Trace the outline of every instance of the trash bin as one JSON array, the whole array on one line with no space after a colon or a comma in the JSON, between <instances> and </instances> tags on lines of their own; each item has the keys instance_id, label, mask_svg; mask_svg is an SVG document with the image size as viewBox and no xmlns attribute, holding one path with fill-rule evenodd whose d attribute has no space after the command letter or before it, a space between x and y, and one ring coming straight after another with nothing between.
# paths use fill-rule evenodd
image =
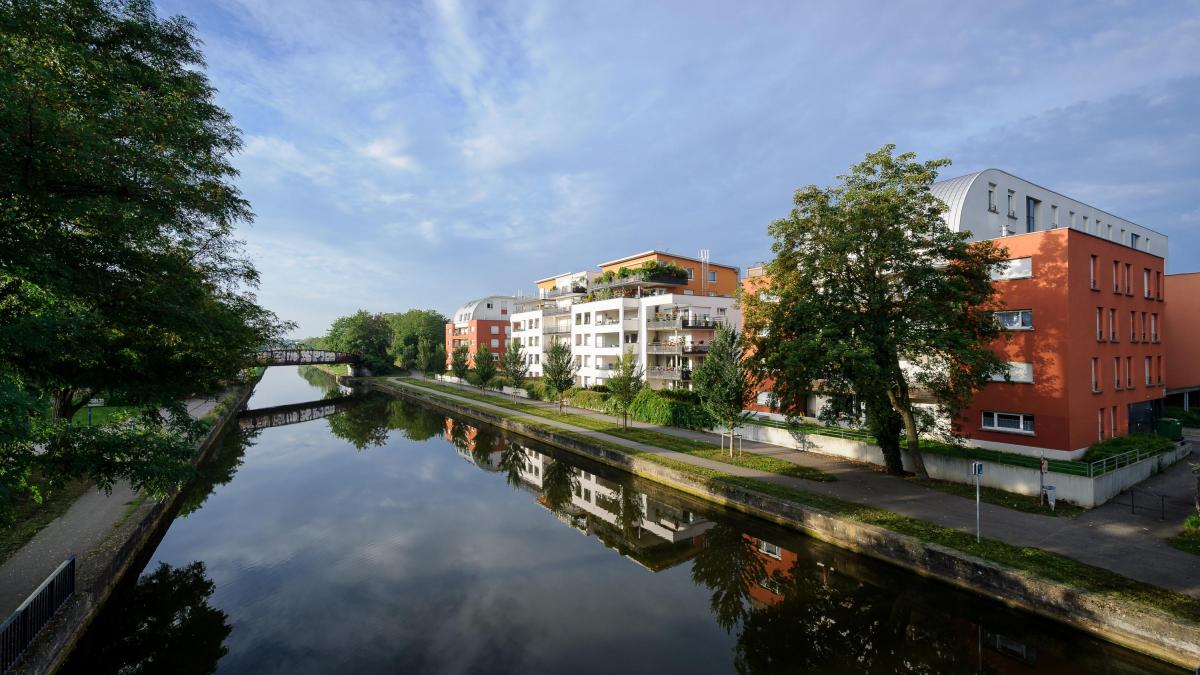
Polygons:
<instances>
[{"instance_id":1,"label":"trash bin","mask_svg":"<svg viewBox=\"0 0 1200 675\"><path fill-rule=\"evenodd\" d=\"M1046 500L1052 511L1055 509L1056 501L1056 487L1052 485L1046 485L1043 489L1046 499Z\"/></svg>"},{"instance_id":2,"label":"trash bin","mask_svg":"<svg viewBox=\"0 0 1200 675\"><path fill-rule=\"evenodd\" d=\"M1181 440L1183 436L1181 422L1177 419L1164 417L1159 419L1157 425L1157 434L1172 440Z\"/></svg>"}]
</instances>

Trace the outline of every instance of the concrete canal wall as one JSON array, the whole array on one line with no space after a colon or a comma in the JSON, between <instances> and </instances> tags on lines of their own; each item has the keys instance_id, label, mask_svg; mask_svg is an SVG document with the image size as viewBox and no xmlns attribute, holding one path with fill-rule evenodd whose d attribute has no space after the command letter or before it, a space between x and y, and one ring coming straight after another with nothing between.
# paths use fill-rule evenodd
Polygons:
<instances>
[{"instance_id":1,"label":"concrete canal wall","mask_svg":"<svg viewBox=\"0 0 1200 675\"><path fill-rule=\"evenodd\" d=\"M547 429L535 427L487 411L398 385L373 380L370 387L403 396L452 414L470 418L567 450L707 500L796 529L820 540L896 565L1009 605L1061 622L1124 647L1193 670L1200 662L1200 626L1184 623L1171 615L1031 577L964 553L874 526L841 518L824 511L735 486L701 481L685 473L611 449L594 446Z\"/></svg>"},{"instance_id":2,"label":"concrete canal wall","mask_svg":"<svg viewBox=\"0 0 1200 675\"><path fill-rule=\"evenodd\" d=\"M62 666L76 643L84 634L109 597L130 572L137 574L134 565L160 539L165 527L171 522L182 494L182 490L160 501L143 500L113 531L99 547L80 556L75 594L43 630L11 673L25 675L52 673ZM225 407L199 445L194 463L198 464L206 459L211 449L234 421L252 394L257 381L253 381L226 395L222 402Z\"/></svg>"}]
</instances>

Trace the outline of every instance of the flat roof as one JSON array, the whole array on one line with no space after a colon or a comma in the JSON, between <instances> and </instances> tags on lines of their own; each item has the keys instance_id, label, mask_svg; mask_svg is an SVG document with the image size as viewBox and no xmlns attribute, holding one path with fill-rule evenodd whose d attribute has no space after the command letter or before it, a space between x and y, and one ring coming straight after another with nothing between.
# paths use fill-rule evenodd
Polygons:
<instances>
[{"instance_id":1,"label":"flat roof","mask_svg":"<svg viewBox=\"0 0 1200 675\"><path fill-rule=\"evenodd\" d=\"M541 283L549 281L552 281L564 276L568 276L574 274L578 274L578 272L567 272L556 275L542 279L536 280L535 283Z\"/></svg>"},{"instance_id":2,"label":"flat roof","mask_svg":"<svg viewBox=\"0 0 1200 675\"><path fill-rule=\"evenodd\" d=\"M608 262L600 263L599 266L603 267L616 264L637 258L658 254L683 259L690 260L699 263L704 262L697 258L661 250L650 250L640 253L627 256ZM734 266L717 263L710 260L708 264L733 270L738 270L739 268Z\"/></svg>"}]
</instances>

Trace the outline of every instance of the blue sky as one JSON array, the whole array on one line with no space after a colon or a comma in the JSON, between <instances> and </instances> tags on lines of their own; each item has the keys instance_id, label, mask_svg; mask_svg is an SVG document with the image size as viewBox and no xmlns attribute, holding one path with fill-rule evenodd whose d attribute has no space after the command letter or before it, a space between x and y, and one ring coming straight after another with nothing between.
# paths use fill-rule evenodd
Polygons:
<instances>
[{"instance_id":1,"label":"blue sky","mask_svg":"<svg viewBox=\"0 0 1200 675\"><path fill-rule=\"evenodd\" d=\"M263 276L259 300L282 316L299 322L301 335L321 334L332 319L360 308L380 312L427 306L449 313L462 301L489 293L531 292L535 279L652 248L692 255L707 247L716 261L744 267L769 257L768 223L788 212L792 191L808 183L826 184L869 151L889 141L924 158L950 157L944 178L995 166L1169 235L1169 273L1200 270L1200 2L647 3L643 2L377 2L297 0L160 0L161 14L185 14L198 25L219 103L233 114L244 135L239 183L258 216L241 234Z\"/></svg>"}]
</instances>

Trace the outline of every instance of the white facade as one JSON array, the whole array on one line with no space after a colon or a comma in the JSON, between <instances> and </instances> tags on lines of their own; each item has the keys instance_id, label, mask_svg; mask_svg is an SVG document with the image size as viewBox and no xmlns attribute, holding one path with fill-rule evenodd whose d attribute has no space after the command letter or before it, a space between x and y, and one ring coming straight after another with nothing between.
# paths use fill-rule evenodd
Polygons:
<instances>
[{"instance_id":1,"label":"white facade","mask_svg":"<svg viewBox=\"0 0 1200 675\"><path fill-rule=\"evenodd\" d=\"M935 183L931 188L932 194L942 200L948 207L943 216L952 230L972 233L972 241L1001 238L1005 236L1065 227L1077 229L1166 259L1168 250L1167 236L997 169L987 170Z\"/></svg>"}]
</instances>

